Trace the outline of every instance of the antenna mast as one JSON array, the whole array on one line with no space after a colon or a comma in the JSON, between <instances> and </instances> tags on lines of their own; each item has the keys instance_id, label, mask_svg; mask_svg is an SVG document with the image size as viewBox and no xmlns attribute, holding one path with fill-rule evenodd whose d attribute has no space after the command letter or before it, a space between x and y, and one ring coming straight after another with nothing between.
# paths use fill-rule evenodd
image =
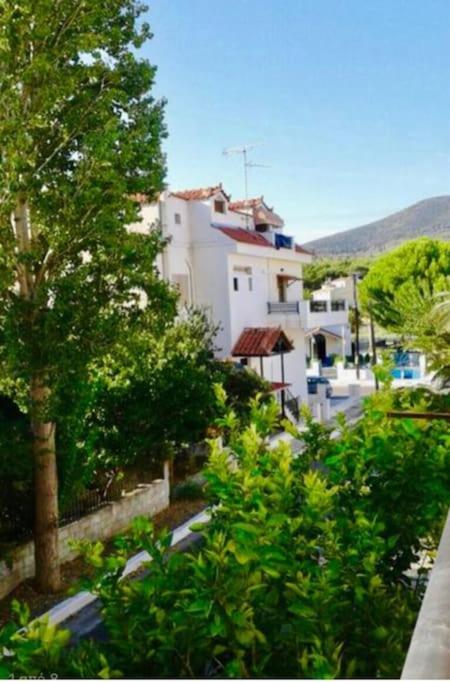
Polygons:
<instances>
[{"instance_id":1,"label":"antenna mast","mask_svg":"<svg viewBox=\"0 0 450 683\"><path fill-rule=\"evenodd\" d=\"M223 150L223 154L226 156L234 154L242 154L243 158L244 176L245 201L247 204L248 198L248 169L255 167L263 167L268 168L269 166L265 164L259 164L248 161L248 152L252 150L257 147L261 146L265 143L259 142L261 143L256 143L242 146L238 147L233 147L227 148ZM246 212L246 225L248 230L248 215Z\"/></svg>"}]
</instances>

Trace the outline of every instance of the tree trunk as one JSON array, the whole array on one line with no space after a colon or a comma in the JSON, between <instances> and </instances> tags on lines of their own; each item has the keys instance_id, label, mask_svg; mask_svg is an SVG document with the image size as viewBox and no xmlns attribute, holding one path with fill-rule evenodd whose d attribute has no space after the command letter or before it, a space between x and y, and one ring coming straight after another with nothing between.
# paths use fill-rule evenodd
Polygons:
<instances>
[{"instance_id":1,"label":"tree trunk","mask_svg":"<svg viewBox=\"0 0 450 683\"><path fill-rule=\"evenodd\" d=\"M42 380L40 376L33 378L31 385L34 474L35 513L34 518L35 572L36 584L40 592L51 593L60 590L60 575L58 545L58 487L55 442L55 423L46 421L45 416L46 403L50 394L49 389Z\"/></svg>"}]
</instances>

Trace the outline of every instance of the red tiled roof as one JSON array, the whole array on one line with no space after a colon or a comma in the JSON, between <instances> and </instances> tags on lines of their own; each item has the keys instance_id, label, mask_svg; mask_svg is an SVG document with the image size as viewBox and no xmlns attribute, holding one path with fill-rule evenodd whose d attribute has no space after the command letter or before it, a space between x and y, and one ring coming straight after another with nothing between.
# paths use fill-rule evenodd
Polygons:
<instances>
[{"instance_id":1,"label":"red tiled roof","mask_svg":"<svg viewBox=\"0 0 450 683\"><path fill-rule=\"evenodd\" d=\"M288 383L278 382L271 382L271 392L275 392L286 388L292 385Z\"/></svg>"},{"instance_id":2,"label":"red tiled roof","mask_svg":"<svg viewBox=\"0 0 450 683\"><path fill-rule=\"evenodd\" d=\"M282 346L282 350L286 352L293 350L293 345L284 332L280 327L256 327L254 328L245 328L234 346L232 350L232 356L252 357L253 356L269 356L280 352L277 347Z\"/></svg>"},{"instance_id":3,"label":"red tiled roof","mask_svg":"<svg viewBox=\"0 0 450 683\"><path fill-rule=\"evenodd\" d=\"M219 192L222 192L229 200L229 196L224 192L221 182L219 185L204 188L200 188L194 189L171 192L171 195L182 199L189 200L203 200L208 199L213 196Z\"/></svg>"},{"instance_id":4,"label":"red tiled roof","mask_svg":"<svg viewBox=\"0 0 450 683\"><path fill-rule=\"evenodd\" d=\"M229 208L234 211L240 211L248 209L251 209L255 225L264 224L268 224L283 228L284 223L283 219L273 211L273 207L268 207L264 200L263 196L260 197L244 200L240 200L230 203Z\"/></svg>"},{"instance_id":5,"label":"red tiled roof","mask_svg":"<svg viewBox=\"0 0 450 683\"><path fill-rule=\"evenodd\" d=\"M234 240L238 242L250 244L257 246L268 247L274 246L260 234L253 231L250 231L243 228L220 227L219 230L227 236Z\"/></svg>"},{"instance_id":6,"label":"red tiled roof","mask_svg":"<svg viewBox=\"0 0 450 683\"><path fill-rule=\"evenodd\" d=\"M297 244L295 244L295 251L298 253L303 253L308 255L312 255L312 252L309 251Z\"/></svg>"},{"instance_id":7,"label":"red tiled roof","mask_svg":"<svg viewBox=\"0 0 450 683\"><path fill-rule=\"evenodd\" d=\"M251 199L243 200L238 200L230 203L228 207L232 210L240 210L248 208L252 208L257 206L264 201L262 196L260 197Z\"/></svg>"}]
</instances>

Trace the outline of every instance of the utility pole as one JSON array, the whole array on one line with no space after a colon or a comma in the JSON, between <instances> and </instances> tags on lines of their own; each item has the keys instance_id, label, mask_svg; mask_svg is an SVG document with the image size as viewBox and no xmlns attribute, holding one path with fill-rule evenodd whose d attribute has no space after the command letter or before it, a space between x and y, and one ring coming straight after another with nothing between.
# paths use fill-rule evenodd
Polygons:
<instances>
[{"instance_id":1,"label":"utility pole","mask_svg":"<svg viewBox=\"0 0 450 683\"><path fill-rule=\"evenodd\" d=\"M376 343L375 336L375 328L373 316L371 312L369 313L370 333L372 355L372 368L376 367L377 361ZM375 378L375 388L377 392L379 388L379 382L377 377L374 372Z\"/></svg>"},{"instance_id":2,"label":"utility pole","mask_svg":"<svg viewBox=\"0 0 450 683\"><path fill-rule=\"evenodd\" d=\"M360 353L360 341L359 337L360 327L360 320L358 304L357 295L357 288L356 284L360 273L356 272L352 273L353 283L354 308L355 312L355 359L356 377L359 381L360 377L360 365L359 361Z\"/></svg>"}]
</instances>

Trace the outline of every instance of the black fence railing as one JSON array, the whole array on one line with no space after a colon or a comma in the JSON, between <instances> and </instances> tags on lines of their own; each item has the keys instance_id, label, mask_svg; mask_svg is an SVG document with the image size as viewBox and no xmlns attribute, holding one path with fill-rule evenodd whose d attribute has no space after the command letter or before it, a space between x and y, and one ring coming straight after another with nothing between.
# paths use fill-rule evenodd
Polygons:
<instances>
[{"instance_id":1,"label":"black fence railing","mask_svg":"<svg viewBox=\"0 0 450 683\"><path fill-rule=\"evenodd\" d=\"M69 503L61 512L59 524L61 526L74 521L86 515L99 509L108 503L119 500L123 492L123 487L121 481L115 481L109 487L104 490L96 489L84 492Z\"/></svg>"},{"instance_id":2,"label":"black fence railing","mask_svg":"<svg viewBox=\"0 0 450 683\"><path fill-rule=\"evenodd\" d=\"M33 533L33 496L31 490L14 490L9 489L8 495L3 496L0 502L0 557L2 545L8 546L20 542L31 540ZM103 489L96 489L85 491L72 499L60 509L59 526L63 526L99 509L108 503L119 500L123 493L123 486L121 481L114 481ZM6 482L0 481L0 487L6 486Z\"/></svg>"}]
</instances>

